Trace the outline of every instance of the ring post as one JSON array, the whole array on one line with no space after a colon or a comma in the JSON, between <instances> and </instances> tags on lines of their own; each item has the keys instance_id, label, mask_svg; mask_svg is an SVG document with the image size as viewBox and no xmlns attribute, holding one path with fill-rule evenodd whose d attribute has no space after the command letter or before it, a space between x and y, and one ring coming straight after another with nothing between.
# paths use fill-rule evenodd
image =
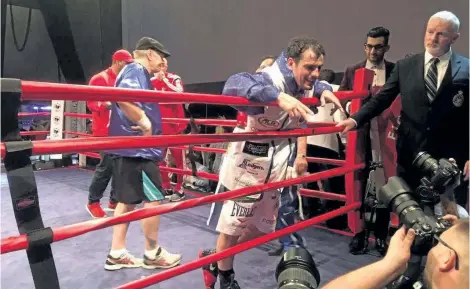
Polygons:
<instances>
[{"instance_id":1,"label":"ring post","mask_svg":"<svg viewBox=\"0 0 470 289\"><path fill-rule=\"evenodd\" d=\"M364 131L360 129L348 132L346 154L346 166L353 166L364 162L365 160L364 143L365 139ZM345 174L345 187L347 200L346 204L350 204L358 202L362 202L364 188L363 183L364 177L363 170L359 170ZM365 91L369 90L373 79L373 71L363 68L356 70L353 87L353 91ZM364 220L361 219L360 210L348 212L348 225L351 231L355 234L362 231L364 228ZM362 99L354 99L351 103L351 115L357 112L361 105Z\"/></svg>"},{"instance_id":2,"label":"ring post","mask_svg":"<svg viewBox=\"0 0 470 289\"><path fill-rule=\"evenodd\" d=\"M28 244L27 254L35 286L36 289L58 289L60 288L56 269L50 245L53 236L51 228L44 228L39 205L38 193L30 157L32 153L32 141L23 141L19 133L18 120L18 113L21 101L21 81L17 79L1 79L1 139L5 144L5 156L4 161L15 217L20 234L27 234Z\"/></svg>"}]
</instances>

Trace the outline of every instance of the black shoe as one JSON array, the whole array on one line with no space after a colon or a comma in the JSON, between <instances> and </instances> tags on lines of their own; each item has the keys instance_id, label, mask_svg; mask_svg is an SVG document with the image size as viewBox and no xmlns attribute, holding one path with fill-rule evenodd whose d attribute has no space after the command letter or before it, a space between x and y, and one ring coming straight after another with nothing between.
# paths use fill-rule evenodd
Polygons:
<instances>
[{"instance_id":1,"label":"black shoe","mask_svg":"<svg viewBox=\"0 0 470 289\"><path fill-rule=\"evenodd\" d=\"M166 199L169 199L175 192L171 189L167 189L165 190L164 191L164 195Z\"/></svg>"},{"instance_id":2,"label":"black shoe","mask_svg":"<svg viewBox=\"0 0 470 289\"><path fill-rule=\"evenodd\" d=\"M383 256L385 256L388 248L388 244L387 246L385 239L380 238L376 238L375 243L376 250Z\"/></svg>"},{"instance_id":3,"label":"black shoe","mask_svg":"<svg viewBox=\"0 0 470 289\"><path fill-rule=\"evenodd\" d=\"M364 231L361 232L356 234L351 241L349 245L349 252L354 255L363 254L364 254L366 250L365 245L366 232Z\"/></svg>"},{"instance_id":4,"label":"black shoe","mask_svg":"<svg viewBox=\"0 0 470 289\"><path fill-rule=\"evenodd\" d=\"M284 249L283 245L279 243L277 243L274 247L274 248L269 250L268 253L269 256L279 256L283 253Z\"/></svg>"},{"instance_id":5,"label":"black shoe","mask_svg":"<svg viewBox=\"0 0 470 289\"><path fill-rule=\"evenodd\" d=\"M237 282L234 278L235 274L231 274L228 278L226 278L221 275L219 276L220 282L220 289L240 289L240 287Z\"/></svg>"}]
</instances>

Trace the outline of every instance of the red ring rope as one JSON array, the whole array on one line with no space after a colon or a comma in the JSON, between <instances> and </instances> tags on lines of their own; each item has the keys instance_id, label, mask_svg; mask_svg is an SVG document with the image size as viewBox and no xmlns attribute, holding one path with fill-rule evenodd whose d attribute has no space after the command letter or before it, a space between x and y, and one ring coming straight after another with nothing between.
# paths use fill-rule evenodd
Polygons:
<instances>
[{"instance_id":1,"label":"red ring rope","mask_svg":"<svg viewBox=\"0 0 470 289\"><path fill-rule=\"evenodd\" d=\"M313 182L319 180L341 175L363 168L365 164L359 164L349 167L341 167L293 179L248 187L213 195L206 196L174 203L163 204L156 207L141 208L119 216L87 221L53 229L53 242L55 242L67 239L100 229L118 224L125 223L167 213L203 205L251 195L258 192L276 189L290 186L302 183ZM20 235L18 236L10 236L1 240L1 254L28 248L28 244L26 235Z\"/></svg>"}]
</instances>

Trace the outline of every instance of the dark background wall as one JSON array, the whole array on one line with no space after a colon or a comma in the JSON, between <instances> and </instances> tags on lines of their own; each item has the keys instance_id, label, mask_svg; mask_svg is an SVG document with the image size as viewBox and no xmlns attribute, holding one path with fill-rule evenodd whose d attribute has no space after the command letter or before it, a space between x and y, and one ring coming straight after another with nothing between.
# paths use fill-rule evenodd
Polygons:
<instances>
[{"instance_id":1,"label":"dark background wall","mask_svg":"<svg viewBox=\"0 0 470 289\"><path fill-rule=\"evenodd\" d=\"M370 28L377 26L387 27L391 32L391 49L386 58L395 61L410 53L423 52L423 38L425 25L430 16L439 10L449 10L456 14L461 22L461 37L453 50L468 57L469 45L469 0L444 1L440 0L357 0L353 1L335 0L239 0L235 1L221 0L200 0L196 1L180 0L163 1L149 0L123 0L123 46L132 49L139 38L143 36L151 36L161 41L173 54L169 61L170 70L180 74L186 84L224 80L233 73L243 71L254 71L261 57L267 54L279 54L291 37L301 34L307 34L315 37L324 44L327 54L325 66L336 71L341 71L347 66L363 59L363 50L364 36Z\"/></svg>"},{"instance_id":2,"label":"dark background wall","mask_svg":"<svg viewBox=\"0 0 470 289\"><path fill-rule=\"evenodd\" d=\"M120 0L65 0L66 10L70 24L77 54L82 65L86 80L96 73L100 71L111 63L111 56L114 51L122 47L121 4ZM11 20L13 19L19 45L23 42L27 24L29 8L21 7L14 5L12 10L13 18L10 13L10 5L7 6L6 20L4 77L20 78L27 80L32 80L58 82L58 61L42 14L37 1L13 0L13 4L33 7L29 36L25 48L22 52L17 51L13 39Z\"/></svg>"}]
</instances>

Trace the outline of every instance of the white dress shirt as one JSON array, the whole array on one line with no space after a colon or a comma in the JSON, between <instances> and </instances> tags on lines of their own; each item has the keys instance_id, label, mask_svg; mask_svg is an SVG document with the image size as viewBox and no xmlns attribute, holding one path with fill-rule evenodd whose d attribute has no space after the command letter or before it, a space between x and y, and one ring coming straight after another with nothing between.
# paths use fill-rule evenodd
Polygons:
<instances>
[{"instance_id":1,"label":"white dress shirt","mask_svg":"<svg viewBox=\"0 0 470 289\"><path fill-rule=\"evenodd\" d=\"M368 60L366 62L365 69L369 69L374 71L374 77L372 85L375 86L382 86L385 84L386 80L386 72L384 59L380 64L377 65L372 63Z\"/></svg>"},{"instance_id":2,"label":"white dress shirt","mask_svg":"<svg viewBox=\"0 0 470 289\"><path fill-rule=\"evenodd\" d=\"M439 59L439 63L437 65L437 89L439 89L440 85L441 84L449 64L450 59L452 54L452 50L450 48L449 51L438 58ZM428 52L426 50L425 54L425 58L424 75L425 79L427 74L427 73L429 69L431 66L431 61L434 57Z\"/></svg>"}]
</instances>

